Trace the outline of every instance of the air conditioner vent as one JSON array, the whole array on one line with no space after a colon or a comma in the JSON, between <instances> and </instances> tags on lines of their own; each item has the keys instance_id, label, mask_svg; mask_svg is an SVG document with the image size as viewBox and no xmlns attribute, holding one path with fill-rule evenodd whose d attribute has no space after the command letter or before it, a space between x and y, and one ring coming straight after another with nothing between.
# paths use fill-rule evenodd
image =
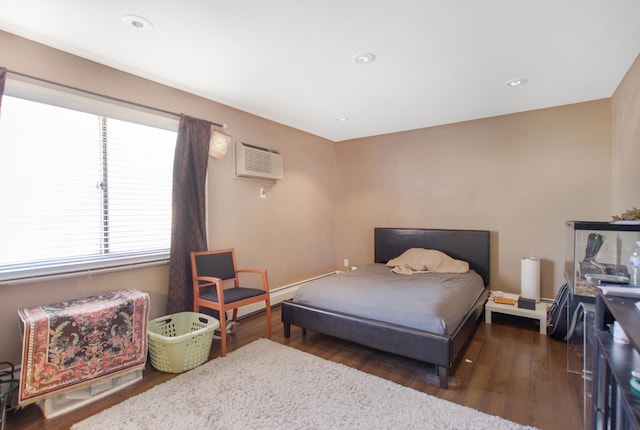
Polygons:
<instances>
[{"instance_id":1,"label":"air conditioner vent","mask_svg":"<svg viewBox=\"0 0 640 430\"><path fill-rule=\"evenodd\" d=\"M236 175L240 177L262 178L269 179L283 179L283 169L282 156L278 151L260 147L240 142L236 143Z\"/></svg>"}]
</instances>

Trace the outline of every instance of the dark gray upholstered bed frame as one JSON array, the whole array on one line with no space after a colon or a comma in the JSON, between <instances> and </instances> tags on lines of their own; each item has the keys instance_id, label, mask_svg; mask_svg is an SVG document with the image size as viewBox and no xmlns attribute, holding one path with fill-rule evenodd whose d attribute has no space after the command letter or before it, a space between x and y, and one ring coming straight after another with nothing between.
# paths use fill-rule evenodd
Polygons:
<instances>
[{"instance_id":1,"label":"dark gray upholstered bed frame","mask_svg":"<svg viewBox=\"0 0 640 430\"><path fill-rule=\"evenodd\" d=\"M414 247L440 250L454 258L466 261L484 280L485 290L472 307L458 328L449 336L437 335L414 329L296 303L292 300L282 301L282 317L285 338L290 338L291 324L301 327L305 336L308 329L377 349L437 365L440 387L444 389L448 388L448 372L473 336L489 293L490 269L490 231L469 230L412 229L398 228L374 228L375 250L375 263L383 263L402 254L406 250Z\"/></svg>"}]
</instances>

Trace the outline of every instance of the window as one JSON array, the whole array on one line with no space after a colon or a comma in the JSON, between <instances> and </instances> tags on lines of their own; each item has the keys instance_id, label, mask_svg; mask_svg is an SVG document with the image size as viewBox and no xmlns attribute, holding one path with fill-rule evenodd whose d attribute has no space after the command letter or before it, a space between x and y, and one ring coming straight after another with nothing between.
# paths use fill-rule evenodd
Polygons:
<instances>
[{"instance_id":1,"label":"window","mask_svg":"<svg viewBox=\"0 0 640 430\"><path fill-rule=\"evenodd\" d=\"M171 197L173 160L177 132L96 114L9 96L3 96L0 123L0 281L7 281L168 260L171 229Z\"/></svg>"}]
</instances>

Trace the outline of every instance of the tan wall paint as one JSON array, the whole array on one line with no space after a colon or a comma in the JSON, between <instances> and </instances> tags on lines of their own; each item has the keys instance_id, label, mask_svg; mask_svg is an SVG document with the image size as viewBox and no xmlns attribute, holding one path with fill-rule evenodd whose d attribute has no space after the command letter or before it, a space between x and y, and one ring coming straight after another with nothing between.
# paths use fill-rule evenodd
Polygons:
<instances>
[{"instance_id":1,"label":"tan wall paint","mask_svg":"<svg viewBox=\"0 0 640 430\"><path fill-rule=\"evenodd\" d=\"M335 143L184 92L121 72L0 31L0 65L16 71L135 102L212 121L228 123L228 130L237 140L279 150L283 154L285 170L284 179L278 182L235 178L233 148L223 160L209 159L209 208L210 248L236 247L239 266L267 268L272 289L335 269L334 226L334 176ZM20 344L17 310L26 307L93 295L104 291L132 287L149 292L151 297L151 317L165 315L168 283L168 266L151 268L45 282L30 283L0 287L0 361L20 362ZM268 187L267 199L259 199L259 187Z\"/></svg>"},{"instance_id":2,"label":"tan wall paint","mask_svg":"<svg viewBox=\"0 0 640 430\"><path fill-rule=\"evenodd\" d=\"M377 226L470 229L486 229L492 231L492 288L504 291L519 292L521 258L531 254L542 259L542 297L553 297L562 283L566 220L607 220L610 212L610 100L585 103L343 142L338 143L336 158L337 182L340 188L336 198L337 265L345 258L356 264L365 264L373 261L372 229Z\"/></svg>"},{"instance_id":3,"label":"tan wall paint","mask_svg":"<svg viewBox=\"0 0 640 430\"><path fill-rule=\"evenodd\" d=\"M634 206L640 208L640 54L617 89L612 99L612 122L613 126L612 149L612 213L617 214Z\"/></svg>"},{"instance_id":4,"label":"tan wall paint","mask_svg":"<svg viewBox=\"0 0 640 430\"><path fill-rule=\"evenodd\" d=\"M285 155L285 179L278 182L234 178L233 149L225 159L209 161L209 208L210 248L236 246L240 265L267 267L273 288L341 267L343 258L349 258L353 264L366 264L373 259L372 228L379 226L491 229L493 288L516 292L519 287L519 259L530 252L543 259L543 296L552 296L562 281L562 263L564 256L564 221L568 219L605 220L610 214L612 179L618 182L615 171L627 158L628 151L637 158L637 132L638 92L637 61L614 98L614 116L606 100L350 141L337 144L180 91L123 73L0 31L0 66L163 109L230 124L229 130L237 140L277 149ZM152 317L165 314L168 267L162 267L54 281L0 287L0 359L20 362L20 346L16 313L18 308L85 296L117 288L136 287L152 294ZM613 162L611 152L611 119L618 141L634 143L614 146ZM627 112L631 107L636 114L616 114L617 105ZM267 199L259 199L259 187L267 188ZM629 184L625 189L632 193L637 189Z\"/></svg>"}]
</instances>

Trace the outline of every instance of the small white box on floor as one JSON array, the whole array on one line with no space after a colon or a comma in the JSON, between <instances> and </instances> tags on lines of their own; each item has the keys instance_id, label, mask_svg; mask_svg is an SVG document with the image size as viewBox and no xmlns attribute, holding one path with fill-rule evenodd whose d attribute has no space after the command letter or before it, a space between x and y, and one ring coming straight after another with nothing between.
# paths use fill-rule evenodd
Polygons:
<instances>
[{"instance_id":1,"label":"small white box on floor","mask_svg":"<svg viewBox=\"0 0 640 430\"><path fill-rule=\"evenodd\" d=\"M49 419L74 410L97 400L120 390L142 379L142 370L136 370L131 372L116 376L110 379L104 380L92 385L82 388L53 396L38 402L38 405L43 412L45 418Z\"/></svg>"}]
</instances>

